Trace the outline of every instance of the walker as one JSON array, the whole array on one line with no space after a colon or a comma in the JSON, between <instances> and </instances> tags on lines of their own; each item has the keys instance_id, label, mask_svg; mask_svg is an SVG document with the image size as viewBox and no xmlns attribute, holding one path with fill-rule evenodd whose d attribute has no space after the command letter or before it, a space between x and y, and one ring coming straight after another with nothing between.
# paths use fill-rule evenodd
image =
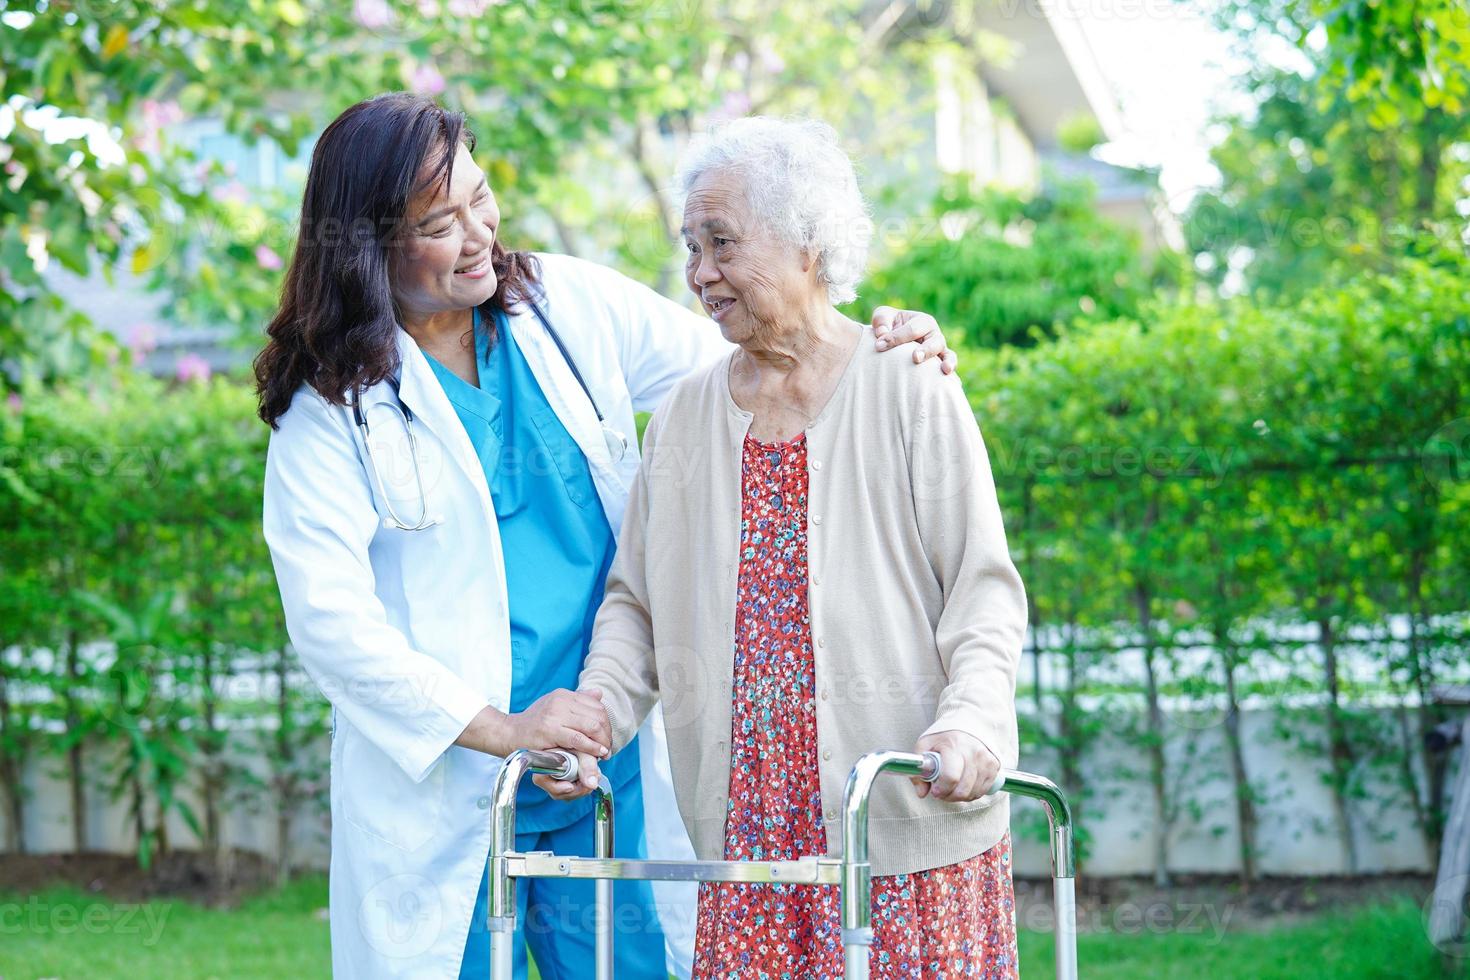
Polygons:
<instances>
[{"instance_id":1,"label":"walker","mask_svg":"<svg viewBox=\"0 0 1470 980\"><path fill-rule=\"evenodd\" d=\"M595 956L597 980L613 980L612 881L627 879L712 882L774 883L839 886L846 979L867 980L872 933L867 826L869 796L876 779L884 773L933 781L938 776L938 753L870 752L859 759L850 774L844 791L842 854L772 862L633 860L612 858L614 799L606 778L600 778L595 808L594 858L561 856L548 852L514 852L517 790L526 773L545 773L563 781L577 779L577 760L569 752L519 750L508 756L496 779L491 810L491 844L488 862L488 925L491 941L490 980L512 980L517 878L544 877L595 879ZM1077 977L1074 854L1071 812L1063 792L1049 779L1023 771L1003 770L987 794L1005 792L1040 800L1049 822L1056 919L1055 939L1056 980L1073 980Z\"/></svg>"}]
</instances>

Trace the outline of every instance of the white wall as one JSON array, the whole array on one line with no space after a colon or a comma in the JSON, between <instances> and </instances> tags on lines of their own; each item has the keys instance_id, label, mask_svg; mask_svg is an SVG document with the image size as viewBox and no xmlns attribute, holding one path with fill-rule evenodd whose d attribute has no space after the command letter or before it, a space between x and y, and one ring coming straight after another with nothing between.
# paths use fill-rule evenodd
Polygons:
<instances>
[{"instance_id":1,"label":"white wall","mask_svg":"<svg viewBox=\"0 0 1470 980\"><path fill-rule=\"evenodd\" d=\"M1246 763L1259 797L1259 866L1263 874L1341 874L1347 869L1320 756L1307 756L1279 739L1273 710L1246 710L1241 723ZM1166 743L1172 779L1181 781L1174 798L1193 798L1200 817L1182 816L1170 831L1172 871L1232 873L1237 867L1238 844L1223 726L1217 717L1170 713ZM1088 798L1072 804L1094 839L1092 853L1080 868L1084 874L1104 876L1152 873L1153 823L1146 756L1115 731L1094 740L1081 766L1095 786ZM1434 866L1391 771L1370 784L1370 799L1359 803L1355 825L1362 872L1431 871ZM27 769L27 849L33 852L61 852L71 850L69 794L60 760L48 759ZM92 848L127 853L134 848L125 801L110 802L96 785L89 787L89 820ZM1035 832L1041 825L1040 804L1019 797L1012 804L1017 873L1043 876L1049 873L1047 850ZM236 804L227 814L227 842L256 852L274 854L275 820L273 812L251 812ZM328 854L328 815L317 805L296 821L292 845L296 864L324 869ZM1056 760L1032 754L1022 758L1021 768L1058 778ZM192 833L175 817L169 831L175 847L194 847ZM120 750L117 745L90 748L95 763L99 752ZM1379 709L1380 721L1392 722L1393 716ZM1293 717L1292 726L1299 733L1304 723ZM324 763L327 745L318 747Z\"/></svg>"}]
</instances>

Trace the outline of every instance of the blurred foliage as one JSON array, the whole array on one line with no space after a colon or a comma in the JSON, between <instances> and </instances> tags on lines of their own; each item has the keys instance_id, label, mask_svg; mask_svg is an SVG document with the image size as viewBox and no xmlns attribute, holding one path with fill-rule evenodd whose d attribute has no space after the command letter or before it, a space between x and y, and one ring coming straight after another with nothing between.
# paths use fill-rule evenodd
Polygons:
<instances>
[{"instance_id":1,"label":"blurred foliage","mask_svg":"<svg viewBox=\"0 0 1470 980\"><path fill-rule=\"evenodd\" d=\"M258 522L267 430L255 419L250 389L224 379L170 387L140 374L120 375L97 382L32 389L0 411L0 532L6 543L0 585L5 710L0 713L0 750L13 764L33 749L63 760L74 786L98 781L114 799L125 801L143 864L167 844L168 817L176 814L207 846L218 846L226 800L249 785L290 813L318 790L326 772L299 748L325 731L326 705L296 669L284 667L284 627L275 581ZM265 759L269 778L263 786L242 761ZM23 783L6 780L0 789L14 805ZM80 846L86 847L85 812L74 814ZM204 803L198 812L186 802L196 794Z\"/></svg>"},{"instance_id":2,"label":"blurred foliage","mask_svg":"<svg viewBox=\"0 0 1470 980\"><path fill-rule=\"evenodd\" d=\"M1247 113L1221 120L1229 129L1211 156L1222 177L1220 188L1199 195L1186 218L1186 235L1207 279L1282 296L1307 289L1340 266L1388 268L1407 249L1422 251L1426 236L1439 242L1427 251L1464 247L1466 181L1470 178L1470 112L1465 111L1470 78L1470 11L1461 0L1389 0L1379 3L1314 0L1216 0L1217 20L1235 38L1237 54L1250 68L1239 81L1255 103Z\"/></svg>"},{"instance_id":3,"label":"blurred foliage","mask_svg":"<svg viewBox=\"0 0 1470 980\"><path fill-rule=\"evenodd\" d=\"M994 187L974 189L966 178L952 178L923 213L905 224L915 229L863 286L862 309L882 304L931 312L954 342L985 346L1032 343L1053 333L1056 325L1081 317L1109 318L1133 314L1151 287L1152 264L1141 252L1139 236L1100 216L1094 206L1094 190L1089 183L1048 181L1038 192L1026 193Z\"/></svg>"},{"instance_id":4,"label":"blurred foliage","mask_svg":"<svg viewBox=\"0 0 1470 980\"><path fill-rule=\"evenodd\" d=\"M1261 808L1282 803L1268 773L1232 770L1229 752L1198 762L1182 762L1180 744L1239 715L1241 704L1286 710L1282 733L1323 766L1339 808L1322 829L1335 840L1372 840L1378 814L1369 799L1412 812L1433 855L1442 816L1435 775L1419 770L1420 738L1444 713L1428 696L1434 684L1466 679L1470 658L1466 553L1470 547L1470 262L1404 260L1396 270L1323 286L1284 306L1248 300L1143 305L1136 317L1071 326L1046 345L970 353L961 365L990 451L1012 550L1031 596L1032 624L1053 682L1032 692L1056 719L1045 739L1070 790L1085 795L1110 779L1076 758L1103 718L1125 706L1138 723L1139 762L1160 794L1153 833L1220 832L1255 820ZM1231 779L1244 814L1180 806L1189 779ZM1148 713L1166 697L1175 698L1170 729ZM1229 743L1243 759L1238 723L1225 722ZM1398 707L1399 723L1367 706Z\"/></svg>"},{"instance_id":5,"label":"blurred foliage","mask_svg":"<svg viewBox=\"0 0 1470 980\"><path fill-rule=\"evenodd\" d=\"M902 120L924 109L928 52L973 42L978 31L914 30L880 19L861 0L769 0L733 5L704 0L620 0L524 4L471 0L263 0L242 5L166 0L0 0L0 132L0 178L0 389L101 367L117 345L99 342L45 272L54 263L80 276L126 268L169 298L163 314L188 325L232 325L254 343L275 302L280 271L295 237L297 188L278 194L243 188L233 175L200 159L178 134L184 120L214 119L246 142L273 141L290 158L347 105L384 91L412 88L466 113L505 214L508 243L610 257L668 288L675 280L677 222L668 188L671 146L718 119L748 112L807 112L824 116L845 132L850 121L886 118L883 138L864 148L870 158L904 159L920 139ZM101 127L89 136L78 119Z\"/></svg>"},{"instance_id":6,"label":"blurred foliage","mask_svg":"<svg viewBox=\"0 0 1470 980\"><path fill-rule=\"evenodd\" d=\"M1106 136L1098 119L1090 113L1081 113L1066 118L1059 124L1056 135L1058 144L1062 149L1072 153L1085 154L1106 141Z\"/></svg>"}]
</instances>

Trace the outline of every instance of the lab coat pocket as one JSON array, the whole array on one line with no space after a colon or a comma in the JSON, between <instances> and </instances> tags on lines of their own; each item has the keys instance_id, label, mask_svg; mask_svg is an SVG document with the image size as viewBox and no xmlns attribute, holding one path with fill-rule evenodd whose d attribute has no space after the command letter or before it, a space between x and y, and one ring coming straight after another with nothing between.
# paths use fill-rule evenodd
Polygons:
<instances>
[{"instance_id":1,"label":"lab coat pocket","mask_svg":"<svg viewBox=\"0 0 1470 980\"><path fill-rule=\"evenodd\" d=\"M437 831L444 803L446 758L440 759L422 782L416 783L390 758L357 731L345 728L337 734L343 743L341 761L343 816L357 829L397 848L410 851L422 847Z\"/></svg>"}]
</instances>

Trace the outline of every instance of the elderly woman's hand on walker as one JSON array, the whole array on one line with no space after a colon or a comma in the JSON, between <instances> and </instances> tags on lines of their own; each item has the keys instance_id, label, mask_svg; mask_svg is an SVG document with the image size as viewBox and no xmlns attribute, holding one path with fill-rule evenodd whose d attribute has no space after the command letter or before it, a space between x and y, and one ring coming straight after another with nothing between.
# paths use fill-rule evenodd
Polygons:
<instances>
[{"instance_id":1,"label":"elderly woman's hand on walker","mask_svg":"<svg viewBox=\"0 0 1470 980\"><path fill-rule=\"evenodd\" d=\"M989 791L1001 769L1000 761L980 739L959 730L950 730L921 737L915 749L916 753L937 752L940 758L939 776L931 783L918 778L912 779L918 797L922 799L931 795L938 799L958 803L969 802L984 796Z\"/></svg>"},{"instance_id":2,"label":"elderly woman's hand on walker","mask_svg":"<svg viewBox=\"0 0 1470 980\"><path fill-rule=\"evenodd\" d=\"M596 757L577 751L576 756L578 764L578 779L574 781L557 780L552 776L544 774L533 774L533 782L555 799L566 802L578 799L591 793L598 787L599 771Z\"/></svg>"}]
</instances>

